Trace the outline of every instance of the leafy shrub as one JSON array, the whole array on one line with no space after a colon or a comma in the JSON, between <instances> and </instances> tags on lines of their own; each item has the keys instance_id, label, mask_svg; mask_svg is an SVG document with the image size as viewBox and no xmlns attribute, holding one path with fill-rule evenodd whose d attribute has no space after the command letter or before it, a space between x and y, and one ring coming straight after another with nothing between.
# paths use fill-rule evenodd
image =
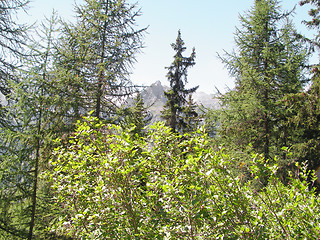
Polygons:
<instances>
[{"instance_id":1,"label":"leafy shrub","mask_svg":"<svg viewBox=\"0 0 320 240\"><path fill-rule=\"evenodd\" d=\"M225 154L223 149L215 150L209 145L207 135L200 130L192 134L181 135L173 133L161 123L151 126L146 137L132 136L134 128L125 130L113 125L104 125L95 118L89 117L83 122L79 122L74 135L67 140L57 140L60 145L55 151L54 157L51 161L51 170L46 173L47 180L51 182L57 205L61 210L50 230L57 233L66 234L75 239L240 239L316 239L320 234L319 199L313 190L309 190L306 178L308 173L305 166L301 166L300 178L296 178L292 172L289 185L283 185L277 177L277 165L270 165L259 156L253 157L251 167L252 180L243 183L240 177L234 177L228 168L231 158ZM270 179L267 185L258 191L251 187L254 181L258 181L262 174Z\"/></svg>"}]
</instances>

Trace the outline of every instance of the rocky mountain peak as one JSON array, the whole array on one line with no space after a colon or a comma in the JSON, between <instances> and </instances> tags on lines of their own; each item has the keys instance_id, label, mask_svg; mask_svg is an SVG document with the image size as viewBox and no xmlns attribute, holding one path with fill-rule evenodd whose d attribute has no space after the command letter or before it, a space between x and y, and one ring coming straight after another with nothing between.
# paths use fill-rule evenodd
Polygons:
<instances>
[{"instance_id":1,"label":"rocky mountain peak","mask_svg":"<svg viewBox=\"0 0 320 240\"><path fill-rule=\"evenodd\" d=\"M150 104L154 104L155 102L159 102L165 105L166 99L164 95L164 91L168 90L168 87L162 85L160 81L158 81L145 88L142 92L142 96L146 105L149 106Z\"/></svg>"},{"instance_id":2,"label":"rocky mountain peak","mask_svg":"<svg viewBox=\"0 0 320 240\"><path fill-rule=\"evenodd\" d=\"M162 85L160 81L156 81L156 82L145 88L141 93L143 99L146 107L148 107L149 111L153 114L153 117L152 122L158 121L160 120L161 112L166 101L167 100L164 94L164 91L166 91L170 88ZM214 108L216 109L220 107L218 99L215 98L213 94L207 94L203 92L196 92L192 95L194 100L197 104L204 106L206 108Z\"/></svg>"}]
</instances>

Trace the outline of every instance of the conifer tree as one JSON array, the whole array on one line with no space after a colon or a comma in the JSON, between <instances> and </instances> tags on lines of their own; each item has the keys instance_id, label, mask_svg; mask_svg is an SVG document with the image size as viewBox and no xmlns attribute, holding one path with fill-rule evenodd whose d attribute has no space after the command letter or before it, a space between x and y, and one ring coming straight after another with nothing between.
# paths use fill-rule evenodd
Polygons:
<instances>
[{"instance_id":1,"label":"conifer tree","mask_svg":"<svg viewBox=\"0 0 320 240\"><path fill-rule=\"evenodd\" d=\"M315 66L312 79L312 84L308 91L288 95L281 104L284 106L285 110L286 124L292 134L290 138L290 144L292 145L293 153L295 161L302 162L307 161L309 170L316 170L320 165L320 138L319 140L320 132L320 70Z\"/></svg>"},{"instance_id":2,"label":"conifer tree","mask_svg":"<svg viewBox=\"0 0 320 240\"><path fill-rule=\"evenodd\" d=\"M7 100L7 99L10 94L11 90L9 85L11 81L16 81L18 80L14 77L14 73L17 67L19 62L17 57L21 56L22 48L25 43L26 33L27 27L23 25L19 24L13 19L18 12L26 9L29 0L11 0L9 1L0 1L0 52L1 50L0 59L0 95L4 100L2 104L0 100L0 124L5 125L7 120L5 116L7 112L3 105Z\"/></svg>"},{"instance_id":3,"label":"conifer tree","mask_svg":"<svg viewBox=\"0 0 320 240\"><path fill-rule=\"evenodd\" d=\"M119 110L120 124L124 129L134 127L134 128L131 132L133 136L137 135L139 136L143 136L144 134L144 128L148 125L152 118L151 114L148 111L144 104L143 97L142 99L141 93L137 93L135 97L131 106L123 108Z\"/></svg>"},{"instance_id":4,"label":"conifer tree","mask_svg":"<svg viewBox=\"0 0 320 240\"><path fill-rule=\"evenodd\" d=\"M312 19L303 21L304 24L310 29L316 30L317 31L315 36L314 39L309 39L303 36L300 37L302 37L310 43L311 43L312 49L317 48L318 51L320 47L319 39L320 41L320 5L319 1L315 0L301 0L300 3L301 7L302 6L309 4L312 8L311 8L308 13L309 15Z\"/></svg>"},{"instance_id":5,"label":"conifer tree","mask_svg":"<svg viewBox=\"0 0 320 240\"><path fill-rule=\"evenodd\" d=\"M14 155L10 151L8 140L10 136L7 131L12 128L12 122L13 118L8 116L9 114L9 108L14 102L10 101L9 97L12 93L11 82L19 83L15 75L21 54L22 48L25 43L24 39L26 35L26 26L20 25L15 22L14 18L18 11L24 10L26 8L28 1L20 0L13 0L11 1L0 1L0 85L0 93L2 100L0 103L0 184L0 239L14 239L15 236L22 235L26 236L26 231L18 225L14 226L6 216L11 215L19 216L16 212L19 208L14 209L10 205L10 203L5 200L9 197L14 198L11 195L12 188L15 187L11 184L19 184L21 180L19 174L6 175L9 166L14 163L13 159L9 158L8 155ZM19 145L20 144L19 139L14 144ZM24 152L20 150L20 155L23 156ZM16 203L19 199L15 199ZM24 166L18 166L22 168ZM17 169L12 169L13 171Z\"/></svg>"},{"instance_id":6,"label":"conifer tree","mask_svg":"<svg viewBox=\"0 0 320 240\"><path fill-rule=\"evenodd\" d=\"M257 153L262 153L266 159L279 152L283 145L282 139L278 137L286 134L281 117L284 110L276 104L283 99L287 94L300 92L304 87L303 67L306 60L306 51L302 44L298 42L295 36L295 31L289 18L290 14L284 13L279 10L278 1L274 0L256 0L253 8L244 16L240 16L241 28L237 29L235 36L236 48L236 52L231 54L226 54L222 59L235 79L235 88L221 97L224 107L221 114L220 120L220 134L222 142L233 146L233 148L241 152L251 143L253 148Z\"/></svg>"},{"instance_id":7,"label":"conifer tree","mask_svg":"<svg viewBox=\"0 0 320 240\"><path fill-rule=\"evenodd\" d=\"M167 76L168 80L170 83L170 89L164 92L167 99L167 101L162 112L162 117L171 128L173 132L181 132L187 128L187 124L182 116L187 102L187 96L193 93L197 90L198 86L190 89L186 89L185 86L187 82L187 74L188 68L195 65L195 58L196 56L194 47L190 56L191 57L185 57L182 55L186 48L182 39L180 29L175 43L171 44L172 47L176 53L174 56L174 60L172 64L166 68L169 70Z\"/></svg>"},{"instance_id":8,"label":"conifer tree","mask_svg":"<svg viewBox=\"0 0 320 240\"><path fill-rule=\"evenodd\" d=\"M281 104L283 105L286 111L285 116L287 121L286 123L290 129L292 134L291 141L295 159L296 161L303 162L307 161L309 170L316 170L320 165L320 118L320 65L319 62L308 67L311 77L312 75L310 86L308 90L293 94L288 95ZM320 1L305 0L300 2L300 5L310 4L312 7L309 13L311 20L305 20L304 22L308 28L316 31L314 39L309 39L303 36L302 39L306 40L310 45L313 52L318 52L320 45L320 25L319 27L320 19L319 11L320 9Z\"/></svg>"},{"instance_id":9,"label":"conifer tree","mask_svg":"<svg viewBox=\"0 0 320 240\"><path fill-rule=\"evenodd\" d=\"M200 120L200 115L198 114L199 108L198 110L198 106L194 101L191 94L188 97L187 103L186 104L183 110L183 114L182 117L184 120L185 125L184 130L186 132L193 132L199 127L201 119Z\"/></svg>"},{"instance_id":10,"label":"conifer tree","mask_svg":"<svg viewBox=\"0 0 320 240\"><path fill-rule=\"evenodd\" d=\"M97 117L109 118L112 113L114 114L117 104L124 96L132 93L133 85L129 79L130 70L135 60L135 55L142 49L142 38L145 28L136 30L135 24L136 18L140 13L135 10L136 5L132 5L123 0L85 0L83 5L76 6L77 21L74 25L66 22L60 44L60 61L58 64L64 76L61 82L61 90L63 91L70 108L69 112L77 118L81 114L94 110ZM68 82L67 88L65 88L65 82Z\"/></svg>"},{"instance_id":11,"label":"conifer tree","mask_svg":"<svg viewBox=\"0 0 320 240\"><path fill-rule=\"evenodd\" d=\"M39 35L40 40L30 46L28 55L19 59L23 66L16 75L19 79L19 83L10 83L11 95L9 100L13 103L7 106L10 114L8 116L10 124L6 127L1 129L1 147L2 153L1 157L0 178L1 185L0 190L0 229L4 230L8 239L47 239L44 230L47 227L44 215L48 215L48 202L50 202L50 197L47 193L46 184L40 181L40 173L46 168L48 158L53 150L52 141L57 135L55 134L60 131L61 121L60 113L56 106L61 104L60 99L57 97L52 84L53 72L54 50L53 50L56 19L58 18L53 16L49 21L49 26L43 24L42 29Z\"/></svg>"}]
</instances>

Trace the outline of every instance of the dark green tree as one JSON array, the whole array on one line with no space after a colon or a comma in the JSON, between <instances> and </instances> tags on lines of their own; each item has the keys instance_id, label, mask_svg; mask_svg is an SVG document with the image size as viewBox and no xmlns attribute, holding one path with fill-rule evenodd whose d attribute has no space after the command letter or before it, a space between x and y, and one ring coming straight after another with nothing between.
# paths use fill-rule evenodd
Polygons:
<instances>
[{"instance_id":1,"label":"dark green tree","mask_svg":"<svg viewBox=\"0 0 320 240\"><path fill-rule=\"evenodd\" d=\"M184 131L187 132L192 132L194 131L200 126L201 118L198 112L199 112L199 109L197 103L195 103L193 99L191 94L190 94L184 107L182 117L185 124Z\"/></svg>"},{"instance_id":2,"label":"dark green tree","mask_svg":"<svg viewBox=\"0 0 320 240\"><path fill-rule=\"evenodd\" d=\"M307 161L309 170L316 170L320 165L320 116L320 73L318 67L314 67L314 71L312 79L312 85L308 91L289 95L283 100L282 104L286 110L285 115L287 121L286 124L289 129L291 129L292 134L291 139L292 149L296 161L303 162Z\"/></svg>"},{"instance_id":3,"label":"dark green tree","mask_svg":"<svg viewBox=\"0 0 320 240\"><path fill-rule=\"evenodd\" d=\"M140 137L144 135L144 129L150 122L152 118L152 116L144 105L144 102L141 93L137 93L134 99L133 98L133 103L128 107L121 108L118 112L119 118L120 118L119 123L122 127L124 129L133 128L130 133L134 136L138 135Z\"/></svg>"},{"instance_id":4,"label":"dark green tree","mask_svg":"<svg viewBox=\"0 0 320 240\"><path fill-rule=\"evenodd\" d=\"M187 74L188 68L195 65L195 58L196 56L194 47L190 56L191 57L185 57L182 55L186 48L182 39L180 29L178 32L178 36L175 43L171 44L172 47L176 53L174 56L174 60L172 64L166 68L169 70L167 76L168 80L170 83L170 89L164 93L167 99L167 101L162 112L162 117L166 122L167 125L171 128L173 132L181 132L187 128L187 124L184 120L182 116L187 102L187 96L193 93L197 90L198 86L190 89L186 89L185 86L187 82Z\"/></svg>"},{"instance_id":5,"label":"dark green tree","mask_svg":"<svg viewBox=\"0 0 320 240\"><path fill-rule=\"evenodd\" d=\"M308 42L311 44L312 50L316 50L313 48L317 48L318 51L320 47L320 41L319 43L320 37L320 5L319 1L315 0L301 0L300 3L301 7L302 6L309 4L311 8L308 13L309 15L312 19L303 21L304 24L310 29L316 30L315 31L315 35L314 39L307 38L304 36L300 36L303 38Z\"/></svg>"},{"instance_id":6,"label":"dark green tree","mask_svg":"<svg viewBox=\"0 0 320 240\"><path fill-rule=\"evenodd\" d=\"M221 58L235 79L235 88L220 97L223 105L219 122L219 133L221 141L242 154L250 143L255 151L262 154L267 159L279 153L282 147L287 145L286 139L288 134L282 118L284 110L278 103L288 94L302 92L305 81L303 74L304 67L307 57L306 50L302 43L297 40L294 27L291 22L289 13L281 12L277 0L256 0L252 9L245 15L240 17L241 27L237 29L235 36L236 51Z\"/></svg>"},{"instance_id":7,"label":"dark green tree","mask_svg":"<svg viewBox=\"0 0 320 240\"><path fill-rule=\"evenodd\" d=\"M292 135L292 140L294 156L296 161L304 162L307 161L309 170L316 170L320 165L320 126L320 76L319 63L311 65L308 69L310 72L311 78L310 87L305 91L298 93L288 95L281 104L285 107L286 111L287 126L291 129ZM300 5L310 4L311 6L309 13L311 20L305 20L304 22L308 28L314 31L315 35L313 39L309 39L303 36L301 37L310 44L312 52L318 52L320 45L320 14L319 16L320 5L319 1L306 0L304 1L300 1Z\"/></svg>"},{"instance_id":8,"label":"dark green tree","mask_svg":"<svg viewBox=\"0 0 320 240\"><path fill-rule=\"evenodd\" d=\"M62 77L61 82L56 85L61 86L61 90L65 96L66 101L70 108L69 112L71 117L78 118L82 114L94 110L95 116L99 117L108 118L115 113L117 104L126 96L133 92L133 85L129 79L130 70L135 60L135 55L142 49L142 39L145 28L136 30L135 22L140 13L136 10L136 6L128 3L124 0L85 0L83 5L76 7L77 21L75 24L65 23L59 47L61 57L57 65L61 68Z\"/></svg>"}]
</instances>

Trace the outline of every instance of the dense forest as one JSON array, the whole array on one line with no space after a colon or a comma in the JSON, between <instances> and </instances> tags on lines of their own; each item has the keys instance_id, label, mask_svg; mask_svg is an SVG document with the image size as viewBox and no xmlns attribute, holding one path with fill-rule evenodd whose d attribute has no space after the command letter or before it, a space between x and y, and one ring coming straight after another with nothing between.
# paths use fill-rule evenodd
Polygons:
<instances>
[{"instance_id":1,"label":"dense forest","mask_svg":"<svg viewBox=\"0 0 320 240\"><path fill-rule=\"evenodd\" d=\"M33 239L320 239L320 208L318 170L320 163L320 64L310 64L310 55L319 54L320 20L320 2L315 0L297 0L297 6L310 5L309 18L303 22L309 29L318 33L311 39L297 32L292 22L294 11L281 9L279 0L255 0L248 11L240 15L239 24L236 28L233 52L221 52L219 57L228 69L235 82L235 87L226 92L218 94L220 109L210 109L197 105L191 96L199 87L186 88L189 69L196 64L196 49L192 49L190 56L185 56L186 47L180 31L171 46L175 53L172 62L168 61L167 74L169 89L164 93L167 101L162 110L162 121L150 124L152 116L141 95L142 88L131 81L130 76L137 56L142 50L147 28L139 28L136 23L141 13L137 4L131 4L124 0L84 0L83 4L75 6L76 21L72 22L64 21L55 12L43 24L30 26L14 22L19 11L28 11L29 0L0 1L0 240Z\"/></svg>"}]
</instances>

